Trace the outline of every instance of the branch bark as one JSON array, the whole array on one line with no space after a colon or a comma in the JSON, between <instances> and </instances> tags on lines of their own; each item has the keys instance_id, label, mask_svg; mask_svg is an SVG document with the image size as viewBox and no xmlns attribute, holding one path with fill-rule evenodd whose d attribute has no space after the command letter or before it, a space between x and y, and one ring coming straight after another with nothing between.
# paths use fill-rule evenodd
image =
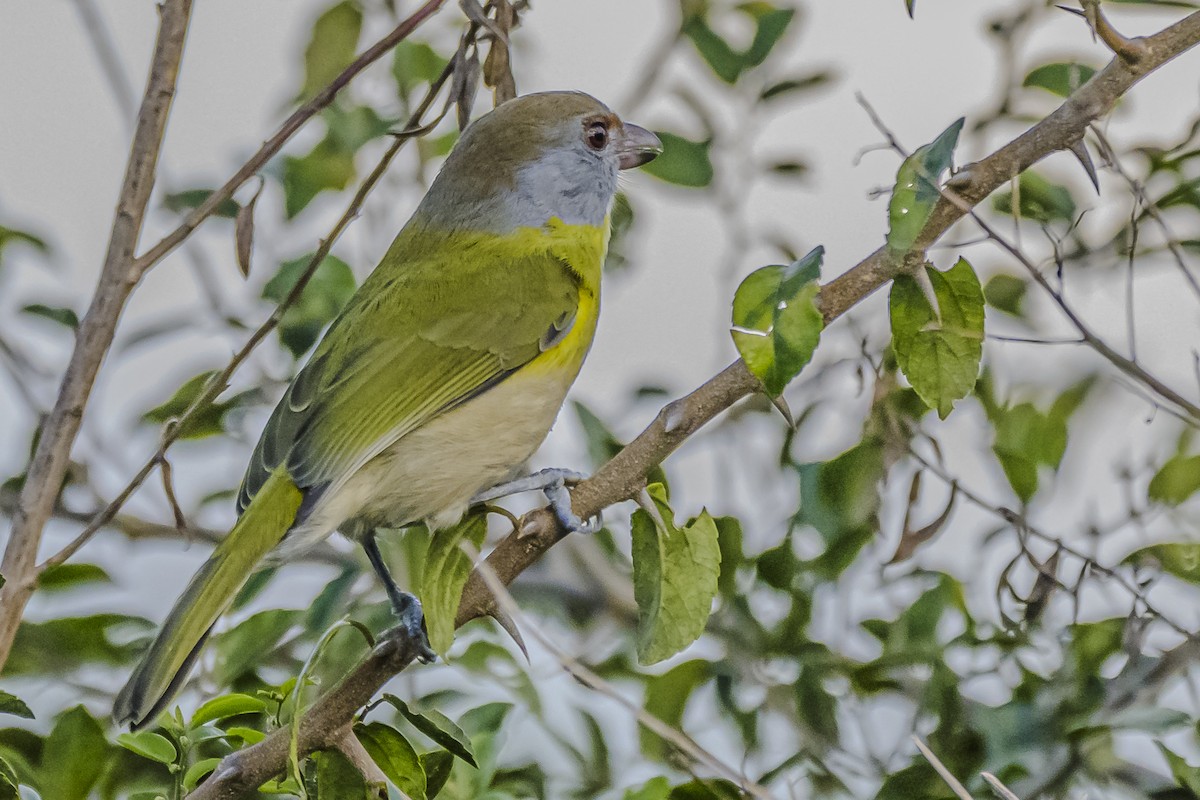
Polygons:
<instances>
[{"instance_id":1,"label":"branch bark","mask_svg":"<svg viewBox=\"0 0 1200 800\"><path fill-rule=\"evenodd\" d=\"M141 104L105 259L93 300L78 329L76 344L55 405L45 424L12 521L12 532L0 569L7 581L0 591L0 667L6 661L25 605L36 586L36 558L44 525L50 517L69 462L69 457L94 380L114 335L119 316L140 275L130 267L153 187L159 153L175 90L192 7L192 0L169 0L161 6L159 28L147 84Z\"/></svg>"},{"instance_id":2,"label":"branch bark","mask_svg":"<svg viewBox=\"0 0 1200 800\"><path fill-rule=\"evenodd\" d=\"M954 191L964 206L941 199L913 249L899 260L883 246L822 288L819 301L827 325L903 271L924 262L925 251L974 206L1036 162L1081 140L1090 124L1111 110L1118 99L1142 78L1200 42L1200 15L1198 11L1153 36L1137 39L1140 57L1133 61L1118 56L1046 118L991 155L960 170L953 180ZM627 500L643 487L647 474L711 419L760 388L757 381L739 360L690 394L665 406L650 425L596 474L573 489L573 511L582 518L589 518L608 506ZM395 641L386 640L303 714L299 742L301 754L336 745L337 738L357 713L388 681L412 662L414 656ZM285 769L290 731L279 729L258 744L228 756L208 780L189 795L189 800L232 800L251 791ZM540 508L524 516L517 530L501 541L486 559L492 571L507 585L562 537L551 512ZM465 588L456 621L460 625L490 613L496 604L479 571L474 572Z\"/></svg>"},{"instance_id":3,"label":"branch bark","mask_svg":"<svg viewBox=\"0 0 1200 800\"><path fill-rule=\"evenodd\" d=\"M11 526L11 534L0 569L7 582L0 590L0 670L6 661L25 606L35 589L39 567L36 560L45 524L51 517L96 376L114 338L117 323L130 294L146 272L179 245L233 193L264 166L305 123L331 103L340 90L369 65L385 54L443 6L446 0L429 0L382 38L362 53L325 88L289 116L272 137L173 231L140 256L134 256L153 185L164 130L174 92L193 0L170 0L163 4L157 42L139 115L104 266L92 302L79 327L76 344L55 405L42 431Z\"/></svg>"}]
</instances>

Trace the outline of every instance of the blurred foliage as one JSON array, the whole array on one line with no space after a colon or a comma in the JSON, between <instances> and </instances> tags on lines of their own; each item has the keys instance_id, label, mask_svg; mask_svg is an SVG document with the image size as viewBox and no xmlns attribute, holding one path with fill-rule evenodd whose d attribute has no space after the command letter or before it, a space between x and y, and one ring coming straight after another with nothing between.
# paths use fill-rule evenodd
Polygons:
<instances>
[{"instance_id":1,"label":"blurred foliage","mask_svg":"<svg viewBox=\"0 0 1200 800\"><path fill-rule=\"evenodd\" d=\"M990 792L980 773L991 772L1025 800L1047 797L1200 798L1198 714L1181 660L1194 663L1156 587L1200 585L1200 455L1191 429L1111 467L1122 476L1116 523L1100 524L1095 508L1071 509L1048 534L1032 525L1072 481L1065 466L1110 435L1089 413L1136 379L1070 373L1053 380L997 355L992 337L1041 341L1043 291L1015 263L939 251L891 286L884 335L853 330L853 347L824 330L817 301L824 252L736 216L756 180L773 176L794 190L809 169L802 153L755 159L758 132L838 80L833 70L806 62L802 10L788 3L684 0L666 54L623 54L620 68L648 75L637 103L666 100L682 113L657 118L666 152L644 169L667 200L711 205L753 245L770 244L784 264L737 251L740 286L729 286L733 345L774 400L741 404L715 430L720 462L711 498L658 466L638 511L610 510L606 528L587 540L566 542L513 587L523 607L579 660L661 721L694 737L778 797L953 798L953 792L908 739L916 734L977 798ZM325 582L319 594L263 608L264 589L285 582L293 564L258 573L204 651L189 700L140 733L117 732L107 720L113 693L153 633L153 624L110 600L118 587L102 567L74 560L44 572L6 667L0 705L0 800L177 800L207 779L223 757L260 741L352 668L391 621L390 607L364 561L323 550L304 563ZM360 713L352 732L391 787L374 786L342 751L324 750L289 766L260 795L314 798L716 800L743 796L737 787L631 718L608 696L553 682L489 624L452 629L470 560L457 545L486 546L486 519L472 515L453 531L380 537L386 559L423 598L431 642L447 662L396 684ZM130 335L134 343L170 342L177 327L243 334L307 281L266 346L256 376L202 405L179 434L196 442L174 453L177 474L204 475L206 497L186 508L189 517L228 497L241 475L210 469L213 454L254 441L245 419L259 420L364 277L341 247L313 268L314 220L355 189L385 138L460 54L454 37L430 27L395 47L389 66L354 83L263 172L263 200L223 200L217 217L260 220L254 240L273 270L245 275L244 304ZM1049 163L997 192L978 211L1049 244L1046 275L1111 289L1136 257L1193 271L1200 246L1200 120L1184 139L1116 153L1137 186L1107 173L1102 198ZM1025 103L1067 96L1096 70L1064 56L1032 61L1017 46L1051 10L1029 1L986 23L1006 69L995 119L928 121L928 143L900 162L885 213L887 253L901 257L921 236L949 171L983 150L988 123L1029 124ZM389 2L345 0L316 8L289 92L298 104L320 92L395 14ZM627 392L628 418L605 418L577 401L563 422L579 429L592 467L600 467L672 395L657 379ZM221 364L181 364L138 402L136 436L176 420L208 389ZM638 242L649 229L638 194L617 196L606 272L615 281L640 268ZM415 142L411 164L392 167L396 193L419 193L458 137L450 118ZM82 302L13 297L16 325L58 342L78 328ZM64 525L87 520L105 494L83 464L72 470L57 509ZM0 270L27 253L50 262L50 236L0 224ZM159 212L174 222L208 200L213 181L162 194ZM512 32L514 60L537 39L537 10L519 4L525 29ZM975 537L978 552L928 558L949 533ZM112 524L135 540L175 529L120 515ZM928 11L908 0L872 11L915 26ZM1102 226L1084 231L1080 217L1103 202L1120 211ZM11 515L24 470L0 487L0 510ZM23 349L0 350L0 362L19 372ZM1102 319L1104 338L1116 341L1123 323ZM933 86L902 86L915 101ZM831 418L850 431L833 442ZM153 615L172 598L150 597ZM1180 10L1191 3L1140 2Z\"/></svg>"}]
</instances>

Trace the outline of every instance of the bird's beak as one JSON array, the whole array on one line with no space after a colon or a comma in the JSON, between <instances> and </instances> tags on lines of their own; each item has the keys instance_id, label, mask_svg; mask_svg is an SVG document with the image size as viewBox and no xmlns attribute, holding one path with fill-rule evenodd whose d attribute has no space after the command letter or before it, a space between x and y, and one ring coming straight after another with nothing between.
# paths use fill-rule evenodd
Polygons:
<instances>
[{"instance_id":1,"label":"bird's beak","mask_svg":"<svg viewBox=\"0 0 1200 800\"><path fill-rule=\"evenodd\" d=\"M620 169L624 170L638 167L647 163L663 152L663 146L661 140L652 132L635 124L625 123L623 127L624 134L617 148Z\"/></svg>"}]
</instances>

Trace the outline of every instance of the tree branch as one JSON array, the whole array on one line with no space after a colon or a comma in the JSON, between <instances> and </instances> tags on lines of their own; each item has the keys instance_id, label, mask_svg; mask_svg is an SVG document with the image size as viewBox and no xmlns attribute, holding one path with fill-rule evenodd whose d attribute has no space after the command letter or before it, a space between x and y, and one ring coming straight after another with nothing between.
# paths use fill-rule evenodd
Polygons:
<instances>
[{"instance_id":1,"label":"tree branch","mask_svg":"<svg viewBox=\"0 0 1200 800\"><path fill-rule=\"evenodd\" d=\"M1067 99L1055 112L991 155L961 170L953 180L954 192L966 202L966 210L944 199L938 204L912 251L899 260L882 247L821 289L819 301L827 325L906 268L923 262L925 251L973 206L1036 162L1081 140L1090 124L1111 110L1118 98L1149 73L1200 42L1200 15L1199 11L1155 35L1139 40L1143 55L1132 64L1119 56ZM740 360L685 397L668 404L637 438L592 476L572 490L573 512L586 519L611 505L627 500L643 487L647 474L707 422L760 387ZM301 755L328 745L385 683L413 661L413 654L388 639L303 714L300 739ZM232 800L283 771L287 757L289 730L278 730L258 744L228 756L209 779L189 795L189 800ZM550 510L539 509L524 515L518 528L498 544L487 558L487 566L507 585L563 537ZM467 582L455 623L459 625L489 614L496 604L478 569Z\"/></svg>"},{"instance_id":2,"label":"tree branch","mask_svg":"<svg viewBox=\"0 0 1200 800\"><path fill-rule=\"evenodd\" d=\"M78 329L76 344L54 408L45 425L29 469L0 570L7 582L0 590L0 669L5 663L26 604L34 590L39 569L36 561L44 527L51 515L65 475L69 458L95 378L112 342L119 318L131 291L147 271L181 243L247 180L251 178L307 121L329 105L340 90L369 65L388 52L442 6L446 0L429 0L351 63L333 81L292 114L277 131L221 188L215 191L172 232L142 255L133 257L153 185L158 156L175 87L192 0L170 0L162 6L159 33L146 90L140 110L105 262L93 300ZM46 563L62 563L71 553L59 553ZM76 549L88 537L80 535L72 545ZM147 468L137 482L150 474ZM263 337L271 328L257 332ZM108 520L97 520L96 528Z\"/></svg>"},{"instance_id":3,"label":"tree branch","mask_svg":"<svg viewBox=\"0 0 1200 800\"><path fill-rule=\"evenodd\" d=\"M7 581L0 593L0 667L5 663L25 606L36 585L36 559L44 525L50 517L69 462L69 457L95 377L112 340L120 314L139 277L130 267L154 183L157 162L174 94L191 12L192 0L169 0L161 6L159 28L147 84L139 112L104 264L92 302L78 329L76 344L54 408L46 421L12 521L12 531L0 569Z\"/></svg>"}]
</instances>

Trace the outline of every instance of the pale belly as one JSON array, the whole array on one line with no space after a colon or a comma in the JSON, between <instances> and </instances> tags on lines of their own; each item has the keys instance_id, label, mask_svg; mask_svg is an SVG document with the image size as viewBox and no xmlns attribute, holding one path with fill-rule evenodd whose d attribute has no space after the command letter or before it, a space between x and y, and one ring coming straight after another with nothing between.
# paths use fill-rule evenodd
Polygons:
<instances>
[{"instance_id":1,"label":"pale belly","mask_svg":"<svg viewBox=\"0 0 1200 800\"><path fill-rule=\"evenodd\" d=\"M459 407L439 416L399 440L322 499L307 520L289 533L273 555L281 561L308 548L339 528L350 534L349 520L362 527L397 527L423 521L433 529L450 526L461 518L474 495L517 474L538 448L552 427L574 376L574 371L524 369Z\"/></svg>"}]
</instances>

